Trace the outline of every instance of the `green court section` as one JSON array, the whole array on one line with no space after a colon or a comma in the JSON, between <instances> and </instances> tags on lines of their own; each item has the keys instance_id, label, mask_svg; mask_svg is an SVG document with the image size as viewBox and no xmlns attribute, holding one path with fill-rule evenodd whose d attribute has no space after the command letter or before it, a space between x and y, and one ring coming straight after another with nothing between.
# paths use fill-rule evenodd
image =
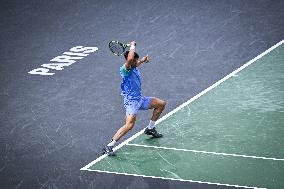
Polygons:
<instances>
[{"instance_id":1,"label":"green court section","mask_svg":"<svg viewBox=\"0 0 284 189\"><path fill-rule=\"evenodd\" d=\"M216 183L274 189L284 188L284 71L284 46L283 44L266 55L202 96L158 124L157 128L165 136L160 139L153 139L143 134L131 141L116 152L117 156L105 158L93 165L88 169L122 173L180 179ZM278 161L267 159L198 153L187 151L173 150L149 147L132 146L136 144L141 145L211 152L282 159Z\"/></svg>"},{"instance_id":2,"label":"green court section","mask_svg":"<svg viewBox=\"0 0 284 189\"><path fill-rule=\"evenodd\" d=\"M157 140L152 140L147 136L142 135L129 143L185 149L227 153L284 159L284 45L282 45L249 66L199 98L157 125L158 130L164 134L164 138Z\"/></svg>"},{"instance_id":3,"label":"green court section","mask_svg":"<svg viewBox=\"0 0 284 189\"><path fill-rule=\"evenodd\" d=\"M142 175L169 178L190 180L234 185L243 186L251 186L261 188L279 189L284 187L284 181L283 177L284 173L284 162L280 161L266 160L249 158L214 155L172 150L141 147L127 145L119 150L116 157L109 157L105 158L98 163L88 168L91 170L95 170Z\"/></svg>"}]
</instances>

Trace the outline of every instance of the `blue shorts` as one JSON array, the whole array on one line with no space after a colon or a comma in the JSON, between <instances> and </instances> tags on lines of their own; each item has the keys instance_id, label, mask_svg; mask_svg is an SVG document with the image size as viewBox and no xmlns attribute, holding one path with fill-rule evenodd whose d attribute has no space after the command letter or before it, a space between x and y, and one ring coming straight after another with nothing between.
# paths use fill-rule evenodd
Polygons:
<instances>
[{"instance_id":1,"label":"blue shorts","mask_svg":"<svg viewBox=\"0 0 284 189\"><path fill-rule=\"evenodd\" d=\"M131 113L131 115L135 114L136 115L139 109L140 110L148 110L150 106L151 100L154 98L152 97L148 97L142 96L144 97L141 97L140 101L136 100L132 100L124 99L124 106L126 110L126 115L130 115Z\"/></svg>"}]
</instances>

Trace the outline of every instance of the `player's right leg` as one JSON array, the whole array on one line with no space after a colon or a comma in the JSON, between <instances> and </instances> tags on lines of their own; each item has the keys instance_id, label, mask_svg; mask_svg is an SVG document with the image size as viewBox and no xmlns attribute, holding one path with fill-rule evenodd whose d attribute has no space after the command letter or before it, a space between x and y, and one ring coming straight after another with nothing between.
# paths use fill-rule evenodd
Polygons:
<instances>
[{"instance_id":1,"label":"player's right leg","mask_svg":"<svg viewBox=\"0 0 284 189\"><path fill-rule=\"evenodd\" d=\"M130 130L134 127L136 119L136 115L134 114L129 114L131 115L126 115L126 120L125 125L122 126L116 133L113 137L112 139L116 141L117 141L122 137Z\"/></svg>"},{"instance_id":2,"label":"player's right leg","mask_svg":"<svg viewBox=\"0 0 284 189\"><path fill-rule=\"evenodd\" d=\"M136 115L134 114L129 114L125 116L127 117L126 118L125 123L116 133L113 137L111 142L103 148L103 153L108 155L110 156L114 156L113 148L116 142L121 138L130 130L134 127L136 119Z\"/></svg>"}]
</instances>

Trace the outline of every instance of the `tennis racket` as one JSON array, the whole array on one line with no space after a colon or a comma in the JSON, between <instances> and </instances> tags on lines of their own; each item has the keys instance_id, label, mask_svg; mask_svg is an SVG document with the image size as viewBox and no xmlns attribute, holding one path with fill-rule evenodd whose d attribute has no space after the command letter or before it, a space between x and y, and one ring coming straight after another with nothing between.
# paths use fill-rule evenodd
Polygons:
<instances>
[{"instance_id":1,"label":"tennis racket","mask_svg":"<svg viewBox=\"0 0 284 189\"><path fill-rule=\"evenodd\" d=\"M109 48L114 55L118 56L122 55L125 51L127 47L130 47L130 44L124 44L117 41L110 41L109 44Z\"/></svg>"}]
</instances>

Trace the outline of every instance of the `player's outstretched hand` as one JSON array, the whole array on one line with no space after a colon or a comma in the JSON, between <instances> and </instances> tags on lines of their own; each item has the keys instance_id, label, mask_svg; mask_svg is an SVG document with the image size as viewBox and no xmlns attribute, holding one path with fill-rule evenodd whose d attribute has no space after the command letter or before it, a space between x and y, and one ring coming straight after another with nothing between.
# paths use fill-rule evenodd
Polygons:
<instances>
[{"instance_id":1,"label":"player's outstretched hand","mask_svg":"<svg viewBox=\"0 0 284 189\"><path fill-rule=\"evenodd\" d=\"M140 60L144 63L148 63L150 61L150 57L147 55L148 56L145 56Z\"/></svg>"}]
</instances>

